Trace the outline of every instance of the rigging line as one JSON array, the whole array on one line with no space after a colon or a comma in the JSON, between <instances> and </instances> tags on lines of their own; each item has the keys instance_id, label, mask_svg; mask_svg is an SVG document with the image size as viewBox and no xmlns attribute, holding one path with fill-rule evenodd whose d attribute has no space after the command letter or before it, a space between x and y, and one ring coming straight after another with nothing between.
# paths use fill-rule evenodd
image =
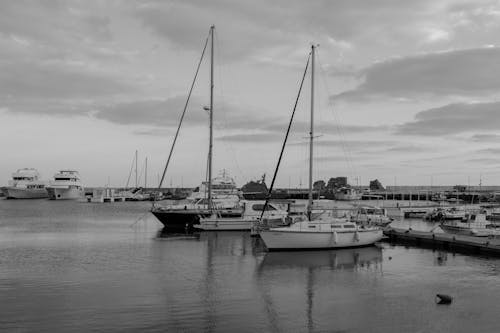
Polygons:
<instances>
[{"instance_id":1,"label":"rigging line","mask_svg":"<svg viewBox=\"0 0 500 333\"><path fill-rule=\"evenodd\" d=\"M169 154L158 188L158 190L160 189L164 180L166 173L168 167L170 162L175 145L187 108L190 99L199 71L209 40L210 32L206 39L204 47L197 67L196 72L191 85L189 92L179 123Z\"/></svg>"},{"instance_id":2,"label":"rigging line","mask_svg":"<svg viewBox=\"0 0 500 333\"><path fill-rule=\"evenodd\" d=\"M293 121L303 86L311 58L311 52L309 54L300 85L292 113L284 140L279 157L274 173L272 181L266 197L266 200L264 205L260 216L259 221L262 221L263 215L268 205L274 185L277 175L281 161L285 148Z\"/></svg>"},{"instance_id":3,"label":"rigging line","mask_svg":"<svg viewBox=\"0 0 500 333\"><path fill-rule=\"evenodd\" d=\"M223 87L222 78L223 77L222 72L222 68L228 68L222 65L223 61L220 60L221 56L216 59L218 69L219 79L220 84L218 86L220 93L222 107L220 108L223 119L223 123L221 128L225 130L229 129L228 123L227 116ZM236 156L236 152L233 146L230 141L223 140L223 143L228 149L231 153L231 156L240 175L243 179L247 179L246 175L242 170L237 160ZM217 31L215 31L215 41L220 54L222 54L221 49L220 42Z\"/></svg>"},{"instance_id":4,"label":"rigging line","mask_svg":"<svg viewBox=\"0 0 500 333\"><path fill-rule=\"evenodd\" d=\"M338 132L341 139L341 147L344 153L348 166L354 174L354 176L357 176L357 169L354 164L351 152L346 142L345 135L344 131L341 125L340 115L336 114L330 99L328 101L331 107L332 113L334 117L336 127ZM321 70L322 76L323 85L324 84L327 91L330 91L328 84L325 78L325 71L321 61L320 60L319 53L317 59Z\"/></svg>"},{"instance_id":5,"label":"rigging line","mask_svg":"<svg viewBox=\"0 0 500 333\"><path fill-rule=\"evenodd\" d=\"M129 184L133 169L135 161L135 152L134 154L134 158L133 158L130 170L126 184L125 188L128 188Z\"/></svg>"}]
</instances>

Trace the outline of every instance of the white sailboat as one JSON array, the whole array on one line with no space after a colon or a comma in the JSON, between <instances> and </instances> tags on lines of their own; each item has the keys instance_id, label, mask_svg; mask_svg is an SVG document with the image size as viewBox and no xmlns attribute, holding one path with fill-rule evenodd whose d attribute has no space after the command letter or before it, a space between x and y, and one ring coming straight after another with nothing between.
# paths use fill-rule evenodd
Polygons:
<instances>
[{"instance_id":1,"label":"white sailboat","mask_svg":"<svg viewBox=\"0 0 500 333\"><path fill-rule=\"evenodd\" d=\"M268 250L292 250L315 249L326 249L356 247L372 245L376 242L381 240L383 234L381 228L368 225L359 225L350 221L346 218L337 218L329 215L311 219L311 212L313 204L313 194L312 189L313 181L312 177L313 163L314 116L314 74L315 52L316 46L312 44L310 53L311 65L311 108L309 141L310 145L309 164L309 199L307 208L308 212L309 220L295 223L287 227L271 228L268 230L260 231L260 236Z\"/></svg>"}]
</instances>

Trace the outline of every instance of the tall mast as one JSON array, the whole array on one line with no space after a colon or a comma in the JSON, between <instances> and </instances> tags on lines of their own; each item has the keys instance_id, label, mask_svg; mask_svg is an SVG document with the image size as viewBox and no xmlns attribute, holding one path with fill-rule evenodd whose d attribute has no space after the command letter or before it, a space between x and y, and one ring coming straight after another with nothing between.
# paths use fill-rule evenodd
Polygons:
<instances>
[{"instance_id":1,"label":"tall mast","mask_svg":"<svg viewBox=\"0 0 500 333\"><path fill-rule=\"evenodd\" d=\"M215 27L213 24L210 29L211 45L210 71L210 111L209 116L210 120L209 149L209 154L208 177L208 207L210 211L212 208L212 161L213 139L213 93L214 83L213 79L214 55L214 31Z\"/></svg>"},{"instance_id":2,"label":"tall mast","mask_svg":"<svg viewBox=\"0 0 500 333\"><path fill-rule=\"evenodd\" d=\"M139 187L138 186L138 152L136 149L135 154L135 188Z\"/></svg>"},{"instance_id":3,"label":"tall mast","mask_svg":"<svg viewBox=\"0 0 500 333\"><path fill-rule=\"evenodd\" d=\"M144 187L146 190L147 186L147 171L148 159L146 156L145 161L145 176L144 185L145 183Z\"/></svg>"},{"instance_id":4,"label":"tall mast","mask_svg":"<svg viewBox=\"0 0 500 333\"><path fill-rule=\"evenodd\" d=\"M315 61L315 47L314 43L311 47L311 93L310 116L310 135L309 139L310 143L309 151L310 149L309 164L309 184L308 205L308 215L310 219L313 202L313 150L314 128L314 83Z\"/></svg>"}]
</instances>

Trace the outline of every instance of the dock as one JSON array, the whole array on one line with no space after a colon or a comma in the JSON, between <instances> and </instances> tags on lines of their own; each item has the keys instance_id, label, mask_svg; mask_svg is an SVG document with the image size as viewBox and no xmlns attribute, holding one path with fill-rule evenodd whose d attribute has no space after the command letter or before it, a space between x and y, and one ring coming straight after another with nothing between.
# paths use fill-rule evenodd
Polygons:
<instances>
[{"instance_id":1,"label":"dock","mask_svg":"<svg viewBox=\"0 0 500 333\"><path fill-rule=\"evenodd\" d=\"M409 229L397 228L389 228L384 230L384 234L387 238L388 241L425 247L434 247L438 246L448 250L455 251L478 254L486 254L500 256L500 238L480 237L462 235L439 232L421 231Z\"/></svg>"}]
</instances>

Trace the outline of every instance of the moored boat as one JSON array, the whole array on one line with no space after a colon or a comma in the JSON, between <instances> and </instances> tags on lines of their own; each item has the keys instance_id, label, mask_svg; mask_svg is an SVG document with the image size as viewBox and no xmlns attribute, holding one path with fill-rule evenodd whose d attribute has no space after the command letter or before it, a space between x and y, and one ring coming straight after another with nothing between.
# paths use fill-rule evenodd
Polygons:
<instances>
[{"instance_id":1,"label":"moored boat","mask_svg":"<svg viewBox=\"0 0 500 333\"><path fill-rule=\"evenodd\" d=\"M50 185L46 187L46 189L50 200L70 200L79 199L83 198L85 194L84 187L81 181L80 176L78 172L74 170L62 170L54 175L54 180L50 182Z\"/></svg>"},{"instance_id":2,"label":"moored boat","mask_svg":"<svg viewBox=\"0 0 500 333\"><path fill-rule=\"evenodd\" d=\"M351 216L351 221L357 223L367 225L365 224L383 227L387 227L393 220L393 219L387 216L387 210L383 208L372 206L358 206L354 211Z\"/></svg>"},{"instance_id":3,"label":"moored boat","mask_svg":"<svg viewBox=\"0 0 500 333\"><path fill-rule=\"evenodd\" d=\"M223 216L217 209L209 217L200 217L198 224L194 225L195 228L208 231L233 230L251 230L254 226L259 221L265 202L261 201L242 201L243 213L239 216ZM276 204L272 203L268 203L265 208L263 219L265 220L268 227L288 226L292 221L294 217L289 217L289 212L283 209Z\"/></svg>"},{"instance_id":4,"label":"moored boat","mask_svg":"<svg viewBox=\"0 0 500 333\"><path fill-rule=\"evenodd\" d=\"M30 199L47 198L48 196L46 189L47 182L40 180L40 174L36 169L32 168L23 168L18 170L12 174L12 180L9 181L9 185L2 188L2 192L7 199Z\"/></svg>"},{"instance_id":5,"label":"moored boat","mask_svg":"<svg viewBox=\"0 0 500 333\"><path fill-rule=\"evenodd\" d=\"M450 233L456 234L473 236L480 237L496 236L500 236L500 229L496 228L493 224L486 219L486 215L482 213L477 214L471 214L465 221L461 220L447 220L441 222L440 227L443 231Z\"/></svg>"},{"instance_id":6,"label":"moored boat","mask_svg":"<svg viewBox=\"0 0 500 333\"><path fill-rule=\"evenodd\" d=\"M309 158L309 186L307 214L309 220L295 223L289 226L280 228L271 228L268 230L260 230L259 234L268 250L270 251L279 250L304 250L358 247L372 245L376 242L381 240L383 235L381 228L368 225L359 225L348 220L348 218L337 218L326 214L322 214L318 217L312 219L313 199L313 168L314 112L314 75L315 53L316 46L312 45L310 54L311 66L311 110L309 138L310 151ZM295 107L292 113L292 115L275 171L271 188L272 189L276 177L295 112ZM308 59L304 74L297 99L299 99L303 81L307 72L309 61Z\"/></svg>"}]
</instances>

